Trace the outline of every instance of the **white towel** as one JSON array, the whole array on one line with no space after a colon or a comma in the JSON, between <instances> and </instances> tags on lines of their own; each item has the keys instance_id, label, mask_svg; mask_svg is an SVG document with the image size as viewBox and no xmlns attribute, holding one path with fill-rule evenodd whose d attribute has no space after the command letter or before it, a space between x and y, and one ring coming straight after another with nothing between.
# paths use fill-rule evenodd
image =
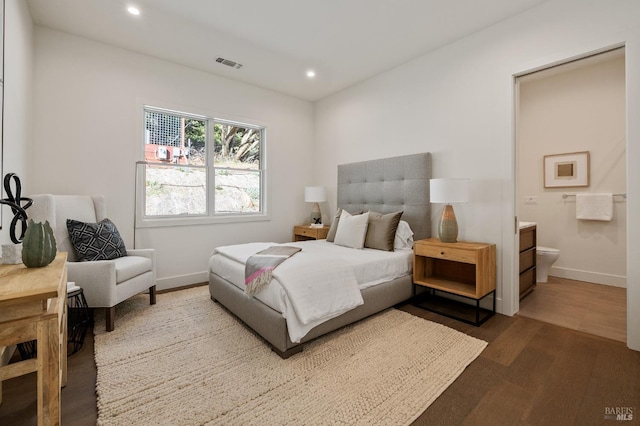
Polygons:
<instances>
[{"instance_id":1,"label":"white towel","mask_svg":"<svg viewBox=\"0 0 640 426\"><path fill-rule=\"evenodd\" d=\"M613 216L613 193L587 194L578 193L580 194L576 194L576 218L582 220L611 221Z\"/></svg>"}]
</instances>

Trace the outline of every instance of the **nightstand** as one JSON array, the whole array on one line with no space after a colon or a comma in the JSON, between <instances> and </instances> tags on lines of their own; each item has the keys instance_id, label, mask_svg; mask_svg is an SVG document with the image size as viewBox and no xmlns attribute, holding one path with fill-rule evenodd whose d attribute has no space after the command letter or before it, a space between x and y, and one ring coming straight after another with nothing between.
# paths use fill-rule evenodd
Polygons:
<instances>
[{"instance_id":1,"label":"nightstand","mask_svg":"<svg viewBox=\"0 0 640 426\"><path fill-rule=\"evenodd\" d=\"M311 240L326 239L330 228L329 226L317 227L312 227L309 225L294 226L293 237L293 241L300 241Z\"/></svg>"},{"instance_id":2,"label":"nightstand","mask_svg":"<svg viewBox=\"0 0 640 426\"><path fill-rule=\"evenodd\" d=\"M415 285L424 287L429 290L413 298L416 306L478 326L495 314L496 270L496 248L494 244L467 242L443 243L437 238L414 241L414 259L413 280L415 293ZM492 310L480 307L480 300L492 295ZM443 298L438 292L473 300L474 304L470 305L454 297Z\"/></svg>"}]
</instances>

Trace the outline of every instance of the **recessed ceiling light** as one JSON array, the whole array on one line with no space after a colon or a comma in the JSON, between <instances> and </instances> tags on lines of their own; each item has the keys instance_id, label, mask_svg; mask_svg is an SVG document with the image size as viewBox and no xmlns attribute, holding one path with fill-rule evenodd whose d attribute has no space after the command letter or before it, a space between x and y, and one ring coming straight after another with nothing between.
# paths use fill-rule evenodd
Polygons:
<instances>
[{"instance_id":1,"label":"recessed ceiling light","mask_svg":"<svg viewBox=\"0 0 640 426\"><path fill-rule=\"evenodd\" d=\"M316 75L315 71L311 70L309 70L306 72L306 76L309 78L312 78L316 76Z\"/></svg>"},{"instance_id":2,"label":"recessed ceiling light","mask_svg":"<svg viewBox=\"0 0 640 426\"><path fill-rule=\"evenodd\" d=\"M129 6L127 9L127 11L131 14L136 16L140 15L140 10L137 8L133 6Z\"/></svg>"}]
</instances>

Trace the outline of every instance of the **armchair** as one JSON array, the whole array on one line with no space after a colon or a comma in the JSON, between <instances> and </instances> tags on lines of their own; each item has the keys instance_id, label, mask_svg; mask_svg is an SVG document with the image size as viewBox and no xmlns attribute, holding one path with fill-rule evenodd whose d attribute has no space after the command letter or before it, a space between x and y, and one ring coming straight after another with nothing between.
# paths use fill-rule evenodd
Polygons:
<instances>
[{"instance_id":1,"label":"armchair","mask_svg":"<svg viewBox=\"0 0 640 426\"><path fill-rule=\"evenodd\" d=\"M89 223L96 223L107 217L105 200L103 196L42 194L32 196L33 204L27 213L29 218L37 222L48 220L53 229L58 251L68 252L68 261L67 265L68 279L84 289L84 294L90 308L105 308L106 318L106 331L114 331L115 306L130 297L148 289L152 306L156 301L156 258L154 249L141 249L127 250L127 256L111 260L77 261L77 256L70 239L65 220L72 219Z\"/></svg>"}]
</instances>

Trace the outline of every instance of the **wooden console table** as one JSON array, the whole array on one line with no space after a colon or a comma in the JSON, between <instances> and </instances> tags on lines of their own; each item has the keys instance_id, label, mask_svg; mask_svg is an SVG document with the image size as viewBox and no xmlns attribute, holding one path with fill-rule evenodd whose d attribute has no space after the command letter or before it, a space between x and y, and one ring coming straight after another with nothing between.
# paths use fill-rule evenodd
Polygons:
<instances>
[{"instance_id":1,"label":"wooden console table","mask_svg":"<svg viewBox=\"0 0 640 426\"><path fill-rule=\"evenodd\" d=\"M7 346L33 340L37 340L37 357L0 367L0 382L12 378L37 371L37 411L38 425L60 425L60 388L66 384L67 364L67 319L66 286L67 276L66 263L67 253L60 252L52 263L43 268L26 268L24 264L14 265L0 265L0 346Z\"/></svg>"}]
</instances>

